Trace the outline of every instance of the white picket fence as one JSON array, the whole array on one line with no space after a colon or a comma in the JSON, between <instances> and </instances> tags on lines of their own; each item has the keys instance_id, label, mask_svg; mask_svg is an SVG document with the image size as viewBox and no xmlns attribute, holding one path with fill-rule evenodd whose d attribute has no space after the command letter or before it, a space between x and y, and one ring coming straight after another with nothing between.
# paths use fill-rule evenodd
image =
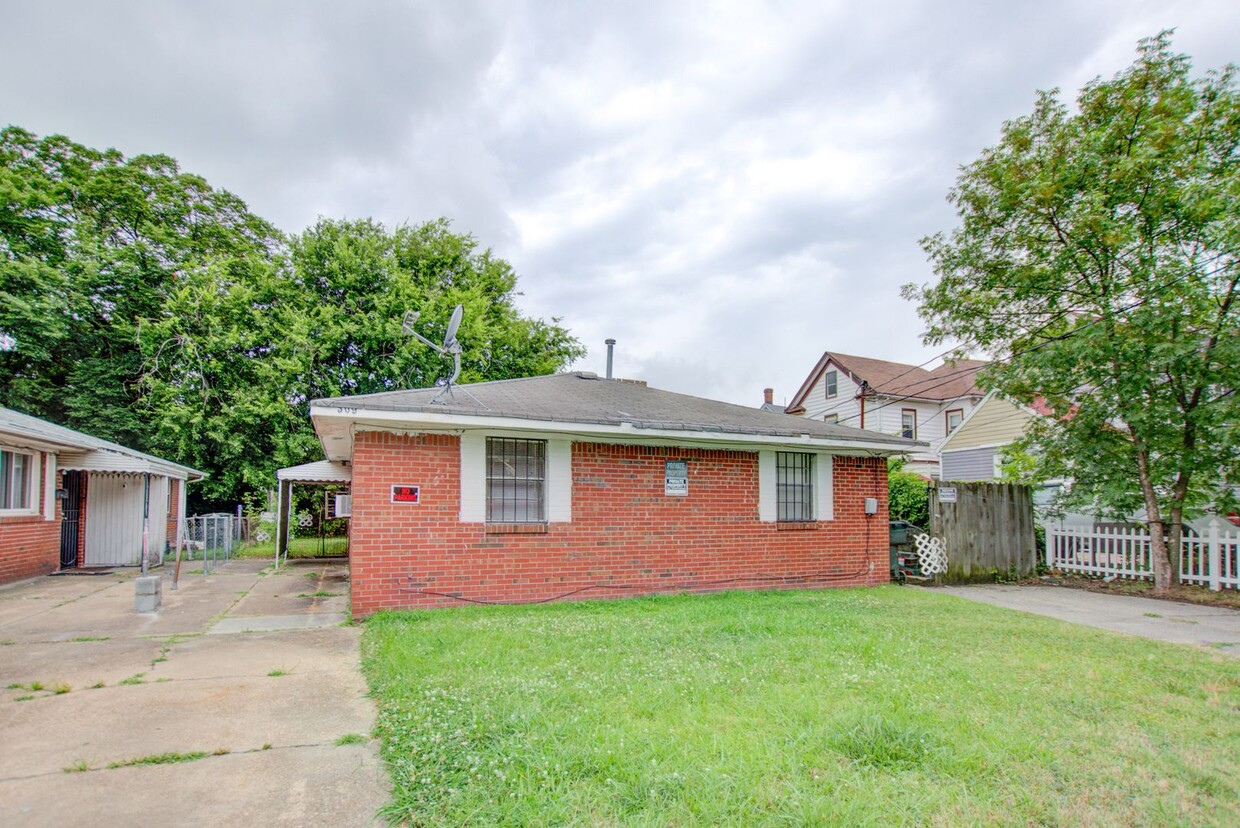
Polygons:
<instances>
[{"instance_id":1,"label":"white picket fence","mask_svg":"<svg viewBox=\"0 0 1240 828\"><path fill-rule=\"evenodd\" d=\"M1135 579L1152 578L1150 534L1141 527L1109 527L1077 528L1046 525L1047 565L1052 570ZM1180 576L1183 583L1204 585L1215 591L1225 588L1240 589L1240 531L1227 529L1215 518L1201 535L1183 536L1180 560Z\"/></svg>"}]
</instances>

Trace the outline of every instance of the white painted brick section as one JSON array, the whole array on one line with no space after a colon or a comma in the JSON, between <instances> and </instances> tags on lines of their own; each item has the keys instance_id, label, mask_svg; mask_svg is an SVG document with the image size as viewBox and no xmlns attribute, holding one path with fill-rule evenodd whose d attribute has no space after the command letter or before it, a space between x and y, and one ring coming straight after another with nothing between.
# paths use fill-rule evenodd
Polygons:
<instances>
[{"instance_id":1,"label":"white painted brick section","mask_svg":"<svg viewBox=\"0 0 1240 828\"><path fill-rule=\"evenodd\" d=\"M484 523L486 516L486 436L478 432L466 432L461 435L460 446L460 458L461 464L460 521L466 523Z\"/></svg>"},{"instance_id":2,"label":"white painted brick section","mask_svg":"<svg viewBox=\"0 0 1240 828\"><path fill-rule=\"evenodd\" d=\"M568 440L547 440L547 449L546 488L547 492L547 522L571 522L572 514L572 443Z\"/></svg>"},{"instance_id":3,"label":"white painted brick section","mask_svg":"<svg viewBox=\"0 0 1240 828\"><path fill-rule=\"evenodd\" d=\"M833 503L833 455L821 454L816 456L815 467L816 472L815 489L816 500L815 509L815 519L821 521L834 520Z\"/></svg>"}]
</instances>

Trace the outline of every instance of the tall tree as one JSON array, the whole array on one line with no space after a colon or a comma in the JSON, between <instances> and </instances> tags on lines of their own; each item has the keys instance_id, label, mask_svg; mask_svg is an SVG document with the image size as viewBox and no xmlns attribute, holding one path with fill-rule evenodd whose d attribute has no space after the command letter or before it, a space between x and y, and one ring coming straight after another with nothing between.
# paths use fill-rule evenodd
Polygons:
<instances>
[{"instance_id":1,"label":"tall tree","mask_svg":"<svg viewBox=\"0 0 1240 828\"><path fill-rule=\"evenodd\" d=\"M579 344L560 325L523 317L515 305L516 276L508 263L479 248L472 236L452 232L446 219L390 231L375 221L321 221L291 241L286 255L206 269L177 287L162 318L145 323L140 340L147 359L144 386L159 429L156 442L214 472L202 489L207 500L234 503L243 493L268 486L277 467L314 460L321 452L308 416L309 402L316 398L430 385L446 371L443 359L401 333L401 319L406 309L420 310L422 331L432 338L443 333L454 305L464 304L462 378L466 382L550 373L563 368L583 352Z\"/></svg>"},{"instance_id":2,"label":"tall tree","mask_svg":"<svg viewBox=\"0 0 1240 828\"><path fill-rule=\"evenodd\" d=\"M212 262L262 255L279 240L279 235L228 192L212 189L202 178L181 172L174 159L159 154L126 158L115 150L99 151L79 145L62 136L37 137L15 126L0 131L0 329L16 339L16 348L0 354L0 393L6 404L81 430L141 448L149 448L150 428L138 385L142 360L136 333L141 320L160 317L174 284Z\"/></svg>"},{"instance_id":3,"label":"tall tree","mask_svg":"<svg viewBox=\"0 0 1240 828\"><path fill-rule=\"evenodd\" d=\"M1163 590L1178 579L1178 543L1184 517L1229 500L1240 475L1240 413L1236 393L1240 383L1240 103L1233 66L1194 78L1188 57L1173 52L1168 31L1139 43L1137 62L1110 80L1095 79L1080 92L1075 112L1059 100L1058 91L1039 92L1033 114L1005 123L1000 141L963 169L949 197L961 222L954 231L922 240L939 281L903 288L928 324L926 342L959 341L997 357L982 382L1023 403L1041 397L1054 413L1040 422L1025 442L1037 445L1037 477L1070 477L1072 502L1124 516L1143 508L1151 533L1156 589Z\"/></svg>"}]
</instances>

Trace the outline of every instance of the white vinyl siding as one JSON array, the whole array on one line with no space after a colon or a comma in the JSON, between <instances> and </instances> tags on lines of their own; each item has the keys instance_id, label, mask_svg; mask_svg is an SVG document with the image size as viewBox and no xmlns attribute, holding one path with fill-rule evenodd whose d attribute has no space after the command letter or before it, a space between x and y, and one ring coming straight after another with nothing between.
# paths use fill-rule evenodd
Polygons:
<instances>
[{"instance_id":1,"label":"white vinyl siding","mask_svg":"<svg viewBox=\"0 0 1240 828\"><path fill-rule=\"evenodd\" d=\"M941 455L941 479L945 481L986 481L995 479L996 451L993 447L945 452Z\"/></svg>"}]
</instances>

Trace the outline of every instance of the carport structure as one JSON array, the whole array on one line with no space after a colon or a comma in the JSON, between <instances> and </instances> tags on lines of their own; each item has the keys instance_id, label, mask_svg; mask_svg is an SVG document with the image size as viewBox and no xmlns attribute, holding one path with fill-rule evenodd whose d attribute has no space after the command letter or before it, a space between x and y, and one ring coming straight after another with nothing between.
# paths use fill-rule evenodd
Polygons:
<instances>
[{"instance_id":1,"label":"carport structure","mask_svg":"<svg viewBox=\"0 0 1240 828\"><path fill-rule=\"evenodd\" d=\"M352 470L349 463L323 460L277 470L278 493L276 519L275 562L277 568L288 556L289 522L291 507L292 485L351 485Z\"/></svg>"}]
</instances>

